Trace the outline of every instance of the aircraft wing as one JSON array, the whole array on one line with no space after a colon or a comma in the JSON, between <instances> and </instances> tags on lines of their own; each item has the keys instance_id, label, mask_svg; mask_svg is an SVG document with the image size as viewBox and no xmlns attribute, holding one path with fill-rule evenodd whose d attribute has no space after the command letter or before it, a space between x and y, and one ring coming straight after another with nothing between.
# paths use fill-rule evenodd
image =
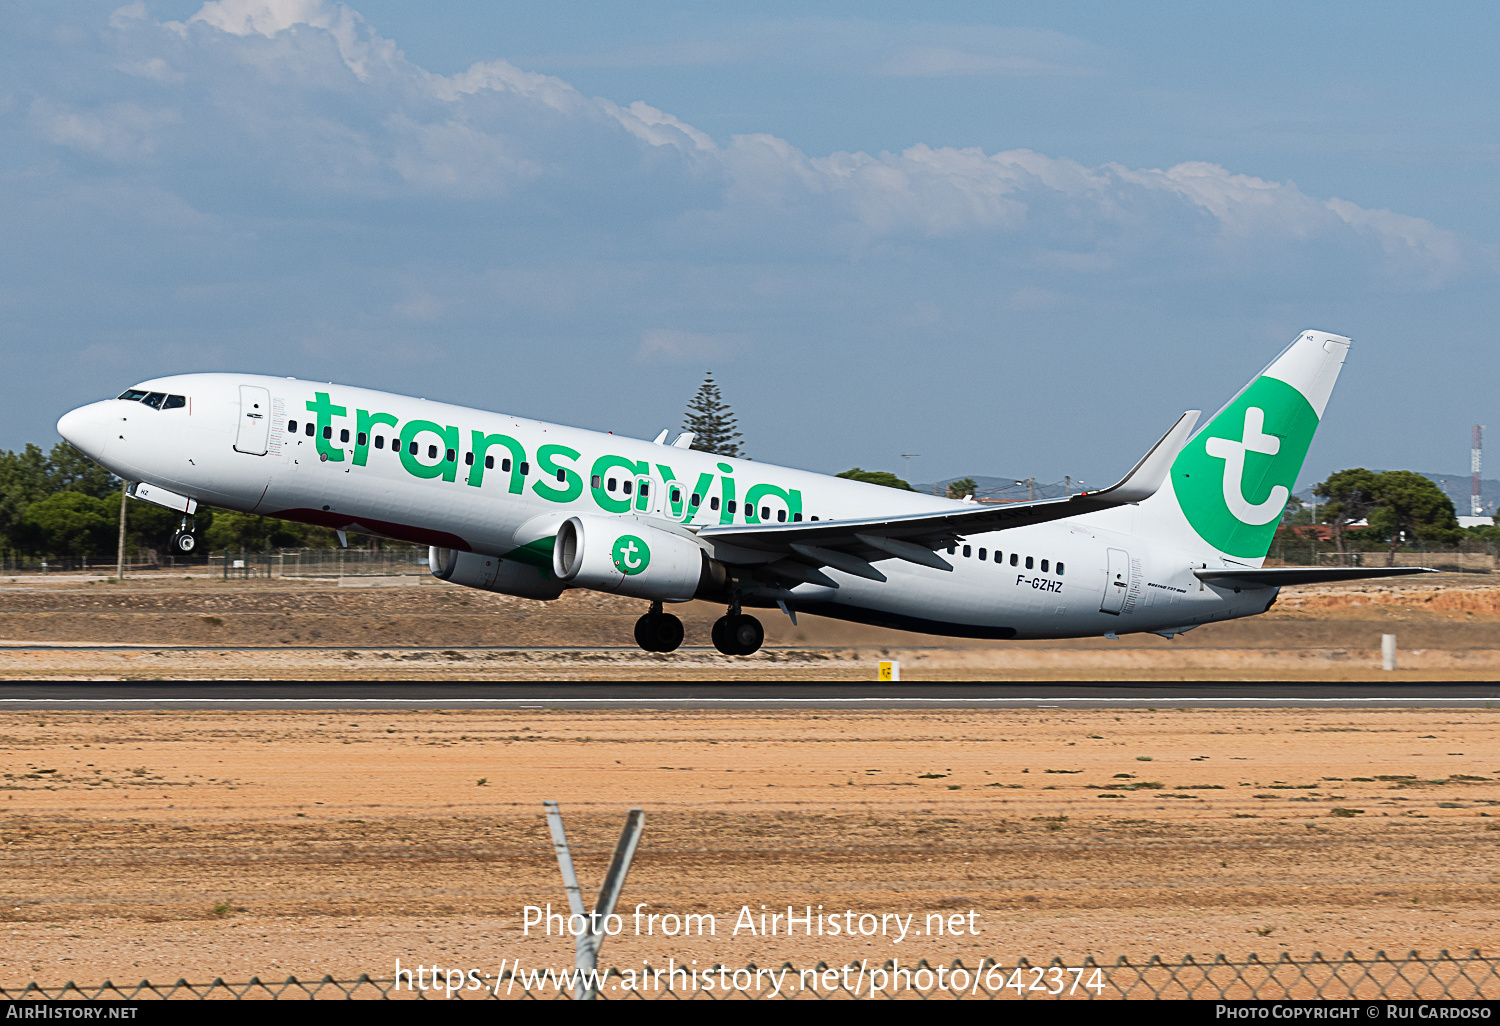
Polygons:
<instances>
[{"instance_id":1,"label":"aircraft wing","mask_svg":"<svg viewBox=\"0 0 1500 1026\"><path fill-rule=\"evenodd\" d=\"M1440 572L1434 569L1418 567L1278 567L1274 568L1202 568L1193 570L1194 575L1204 582L1223 585L1247 587L1271 587L1299 584L1310 584L1433 573Z\"/></svg>"},{"instance_id":2,"label":"aircraft wing","mask_svg":"<svg viewBox=\"0 0 1500 1026\"><path fill-rule=\"evenodd\" d=\"M1200 411L1187 411L1120 481L1110 487L1065 498L1006 504L977 504L931 512L895 516L766 525L705 526L697 535L711 546L715 558L732 565L769 565L772 570L795 579L837 586L816 568L826 566L872 580L885 581L885 575L871 565L875 561L897 558L937 569L952 570L952 566L936 552L972 534L997 531L1078 516L1141 501L1157 491L1192 432Z\"/></svg>"}]
</instances>

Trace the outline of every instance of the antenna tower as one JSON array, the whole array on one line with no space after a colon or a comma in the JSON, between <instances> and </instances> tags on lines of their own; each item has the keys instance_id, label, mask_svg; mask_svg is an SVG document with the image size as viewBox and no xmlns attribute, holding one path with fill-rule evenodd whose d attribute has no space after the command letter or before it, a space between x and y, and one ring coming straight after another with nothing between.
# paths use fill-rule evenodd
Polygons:
<instances>
[{"instance_id":1,"label":"antenna tower","mask_svg":"<svg viewBox=\"0 0 1500 1026\"><path fill-rule=\"evenodd\" d=\"M1472 478L1471 483L1470 516L1482 516L1481 490L1482 446L1483 425L1475 425L1472 430L1471 465Z\"/></svg>"}]
</instances>

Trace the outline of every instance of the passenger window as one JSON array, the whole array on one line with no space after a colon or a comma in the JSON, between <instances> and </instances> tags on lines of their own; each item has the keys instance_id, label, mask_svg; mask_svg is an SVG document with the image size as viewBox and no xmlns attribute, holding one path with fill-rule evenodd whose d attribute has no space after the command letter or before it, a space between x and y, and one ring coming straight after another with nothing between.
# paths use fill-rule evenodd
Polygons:
<instances>
[{"instance_id":1,"label":"passenger window","mask_svg":"<svg viewBox=\"0 0 1500 1026\"><path fill-rule=\"evenodd\" d=\"M465 454L465 464L468 466L473 466L475 461L474 453L470 452Z\"/></svg>"},{"instance_id":2,"label":"passenger window","mask_svg":"<svg viewBox=\"0 0 1500 1026\"><path fill-rule=\"evenodd\" d=\"M697 493L692 493L690 497L690 505L695 507L701 505L701 496Z\"/></svg>"},{"instance_id":3,"label":"passenger window","mask_svg":"<svg viewBox=\"0 0 1500 1026\"><path fill-rule=\"evenodd\" d=\"M146 405L159 410L166 397L166 393L155 392L151 392L144 398L143 403Z\"/></svg>"},{"instance_id":4,"label":"passenger window","mask_svg":"<svg viewBox=\"0 0 1500 1026\"><path fill-rule=\"evenodd\" d=\"M727 511L732 515L736 513L737 509L737 503L734 499L727 502Z\"/></svg>"},{"instance_id":5,"label":"passenger window","mask_svg":"<svg viewBox=\"0 0 1500 1026\"><path fill-rule=\"evenodd\" d=\"M519 471L522 477L529 476L529 463L524 461L519 464ZM506 464L510 463L507 459Z\"/></svg>"},{"instance_id":6,"label":"passenger window","mask_svg":"<svg viewBox=\"0 0 1500 1026\"><path fill-rule=\"evenodd\" d=\"M414 456L418 454L419 448L417 442L413 441L409 444L409 454Z\"/></svg>"},{"instance_id":7,"label":"passenger window","mask_svg":"<svg viewBox=\"0 0 1500 1026\"><path fill-rule=\"evenodd\" d=\"M1032 569L1034 564L1033 557L1027 556L1025 560L1025 569Z\"/></svg>"},{"instance_id":8,"label":"passenger window","mask_svg":"<svg viewBox=\"0 0 1500 1026\"><path fill-rule=\"evenodd\" d=\"M486 469L493 469L495 465L493 456L488 454L485 458L485 465ZM509 468L509 460L506 460L503 469L508 470Z\"/></svg>"},{"instance_id":9,"label":"passenger window","mask_svg":"<svg viewBox=\"0 0 1500 1026\"><path fill-rule=\"evenodd\" d=\"M357 439L357 445L361 447L368 447L368 434L365 432L359 432Z\"/></svg>"},{"instance_id":10,"label":"passenger window","mask_svg":"<svg viewBox=\"0 0 1500 1026\"><path fill-rule=\"evenodd\" d=\"M591 488L596 489L600 489L602 485L601 475L593 475L591 478Z\"/></svg>"},{"instance_id":11,"label":"passenger window","mask_svg":"<svg viewBox=\"0 0 1500 1026\"><path fill-rule=\"evenodd\" d=\"M710 508L713 512L719 510L720 506L720 498L716 496L710 498Z\"/></svg>"},{"instance_id":12,"label":"passenger window","mask_svg":"<svg viewBox=\"0 0 1500 1026\"><path fill-rule=\"evenodd\" d=\"M955 546L950 545L947 549L949 555L955 554L957 550Z\"/></svg>"},{"instance_id":13,"label":"passenger window","mask_svg":"<svg viewBox=\"0 0 1500 1026\"><path fill-rule=\"evenodd\" d=\"M1042 559L1040 565L1040 570L1045 573L1049 571L1049 560L1045 559Z\"/></svg>"},{"instance_id":14,"label":"passenger window","mask_svg":"<svg viewBox=\"0 0 1500 1026\"><path fill-rule=\"evenodd\" d=\"M761 507L761 515L760 519L763 521L769 521L770 517L770 507Z\"/></svg>"},{"instance_id":15,"label":"passenger window","mask_svg":"<svg viewBox=\"0 0 1500 1026\"><path fill-rule=\"evenodd\" d=\"M347 443L350 438L350 432L346 429L342 429L340 433L340 441L343 443Z\"/></svg>"},{"instance_id":16,"label":"passenger window","mask_svg":"<svg viewBox=\"0 0 1500 1026\"><path fill-rule=\"evenodd\" d=\"M803 516L800 512L793 515L793 522L800 522L803 520Z\"/></svg>"},{"instance_id":17,"label":"passenger window","mask_svg":"<svg viewBox=\"0 0 1500 1026\"><path fill-rule=\"evenodd\" d=\"M304 432L307 437L313 437L315 432L315 425L311 422L307 422L305 425L305 430Z\"/></svg>"},{"instance_id":18,"label":"passenger window","mask_svg":"<svg viewBox=\"0 0 1500 1026\"><path fill-rule=\"evenodd\" d=\"M679 489L675 488L671 490L670 497L670 501L675 504L681 502L681 494Z\"/></svg>"},{"instance_id":19,"label":"passenger window","mask_svg":"<svg viewBox=\"0 0 1500 1026\"><path fill-rule=\"evenodd\" d=\"M117 398L121 400L138 401L146 397L148 393L144 391L136 389L128 389Z\"/></svg>"},{"instance_id":20,"label":"passenger window","mask_svg":"<svg viewBox=\"0 0 1500 1026\"><path fill-rule=\"evenodd\" d=\"M1057 576L1062 576L1064 573L1064 565L1061 561L1056 564L1055 571Z\"/></svg>"},{"instance_id":21,"label":"passenger window","mask_svg":"<svg viewBox=\"0 0 1500 1026\"><path fill-rule=\"evenodd\" d=\"M785 522L787 518L787 512L783 509L779 509L777 512L777 518L778 522Z\"/></svg>"},{"instance_id":22,"label":"passenger window","mask_svg":"<svg viewBox=\"0 0 1500 1026\"><path fill-rule=\"evenodd\" d=\"M378 449L383 449L385 442L384 436L378 435L375 438L375 447Z\"/></svg>"},{"instance_id":23,"label":"passenger window","mask_svg":"<svg viewBox=\"0 0 1500 1026\"><path fill-rule=\"evenodd\" d=\"M967 545L963 545L963 554L964 558L970 558L972 554L971 546Z\"/></svg>"},{"instance_id":24,"label":"passenger window","mask_svg":"<svg viewBox=\"0 0 1500 1026\"><path fill-rule=\"evenodd\" d=\"M987 560L987 548L981 547L978 551L978 559L982 561Z\"/></svg>"},{"instance_id":25,"label":"passenger window","mask_svg":"<svg viewBox=\"0 0 1500 1026\"><path fill-rule=\"evenodd\" d=\"M999 550L995 550L994 555L994 561L998 564L1003 563L1003 553Z\"/></svg>"},{"instance_id":26,"label":"passenger window","mask_svg":"<svg viewBox=\"0 0 1500 1026\"><path fill-rule=\"evenodd\" d=\"M556 480L561 483L566 483L566 471L562 469L558 469L556 472Z\"/></svg>"},{"instance_id":27,"label":"passenger window","mask_svg":"<svg viewBox=\"0 0 1500 1026\"><path fill-rule=\"evenodd\" d=\"M819 521L820 518L815 515L811 517L811 521L815 522Z\"/></svg>"},{"instance_id":28,"label":"passenger window","mask_svg":"<svg viewBox=\"0 0 1500 1026\"><path fill-rule=\"evenodd\" d=\"M639 488L639 495L642 497L649 497L650 489L650 482L642 481Z\"/></svg>"},{"instance_id":29,"label":"passenger window","mask_svg":"<svg viewBox=\"0 0 1500 1026\"><path fill-rule=\"evenodd\" d=\"M182 408L186 406L186 397L179 395L168 395L163 405L162 409L171 409Z\"/></svg>"},{"instance_id":30,"label":"passenger window","mask_svg":"<svg viewBox=\"0 0 1500 1026\"><path fill-rule=\"evenodd\" d=\"M436 459L438 451L436 445L428 445L428 459Z\"/></svg>"},{"instance_id":31,"label":"passenger window","mask_svg":"<svg viewBox=\"0 0 1500 1026\"><path fill-rule=\"evenodd\" d=\"M632 494L633 486L633 481L626 479L621 482L621 487L624 494L628 495Z\"/></svg>"},{"instance_id":32,"label":"passenger window","mask_svg":"<svg viewBox=\"0 0 1500 1026\"><path fill-rule=\"evenodd\" d=\"M289 420L287 423L287 431L293 434L297 433L298 423L296 420Z\"/></svg>"},{"instance_id":33,"label":"passenger window","mask_svg":"<svg viewBox=\"0 0 1500 1026\"><path fill-rule=\"evenodd\" d=\"M331 426L325 426L322 430L322 437L326 440L331 440L332 436L332 430Z\"/></svg>"},{"instance_id":34,"label":"passenger window","mask_svg":"<svg viewBox=\"0 0 1500 1026\"><path fill-rule=\"evenodd\" d=\"M1018 555L1015 553L1011 553L1009 561L1011 566L1018 566Z\"/></svg>"},{"instance_id":35,"label":"passenger window","mask_svg":"<svg viewBox=\"0 0 1500 1026\"><path fill-rule=\"evenodd\" d=\"M456 450L452 449L447 449L445 455L446 461L452 463L456 463Z\"/></svg>"},{"instance_id":36,"label":"passenger window","mask_svg":"<svg viewBox=\"0 0 1500 1026\"><path fill-rule=\"evenodd\" d=\"M610 492L615 492L617 489L617 479L609 478L606 482L606 490Z\"/></svg>"}]
</instances>

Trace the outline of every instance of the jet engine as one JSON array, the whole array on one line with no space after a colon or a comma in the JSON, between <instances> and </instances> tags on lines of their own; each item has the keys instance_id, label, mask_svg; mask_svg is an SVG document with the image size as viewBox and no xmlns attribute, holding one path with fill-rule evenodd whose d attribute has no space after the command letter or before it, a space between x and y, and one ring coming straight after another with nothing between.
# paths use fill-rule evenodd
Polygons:
<instances>
[{"instance_id":1,"label":"jet engine","mask_svg":"<svg viewBox=\"0 0 1500 1026\"><path fill-rule=\"evenodd\" d=\"M654 600L676 602L691 600L699 591L723 583L723 567L712 561L692 539L652 527L636 519L585 514L571 517L560 525L553 549L553 570L558 580L571 587L579 587Z\"/></svg>"},{"instance_id":2,"label":"jet engine","mask_svg":"<svg viewBox=\"0 0 1500 1026\"><path fill-rule=\"evenodd\" d=\"M533 599L550 600L558 598L566 586L542 568L515 560L437 547L429 547L429 570L438 579L457 585Z\"/></svg>"}]
</instances>

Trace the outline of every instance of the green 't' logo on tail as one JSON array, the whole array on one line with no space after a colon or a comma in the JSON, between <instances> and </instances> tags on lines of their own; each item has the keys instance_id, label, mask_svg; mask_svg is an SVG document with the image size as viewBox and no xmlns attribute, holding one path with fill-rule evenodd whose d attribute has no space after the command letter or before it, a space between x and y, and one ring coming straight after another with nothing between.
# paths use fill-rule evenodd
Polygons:
<instances>
[{"instance_id":1,"label":"green 't' logo on tail","mask_svg":"<svg viewBox=\"0 0 1500 1026\"><path fill-rule=\"evenodd\" d=\"M1181 452L1173 466L1172 478L1179 503L1187 519L1203 539L1227 555L1256 559L1265 555L1319 421L1311 405L1298 390L1278 379L1262 376L1253 383Z\"/></svg>"}]
</instances>

